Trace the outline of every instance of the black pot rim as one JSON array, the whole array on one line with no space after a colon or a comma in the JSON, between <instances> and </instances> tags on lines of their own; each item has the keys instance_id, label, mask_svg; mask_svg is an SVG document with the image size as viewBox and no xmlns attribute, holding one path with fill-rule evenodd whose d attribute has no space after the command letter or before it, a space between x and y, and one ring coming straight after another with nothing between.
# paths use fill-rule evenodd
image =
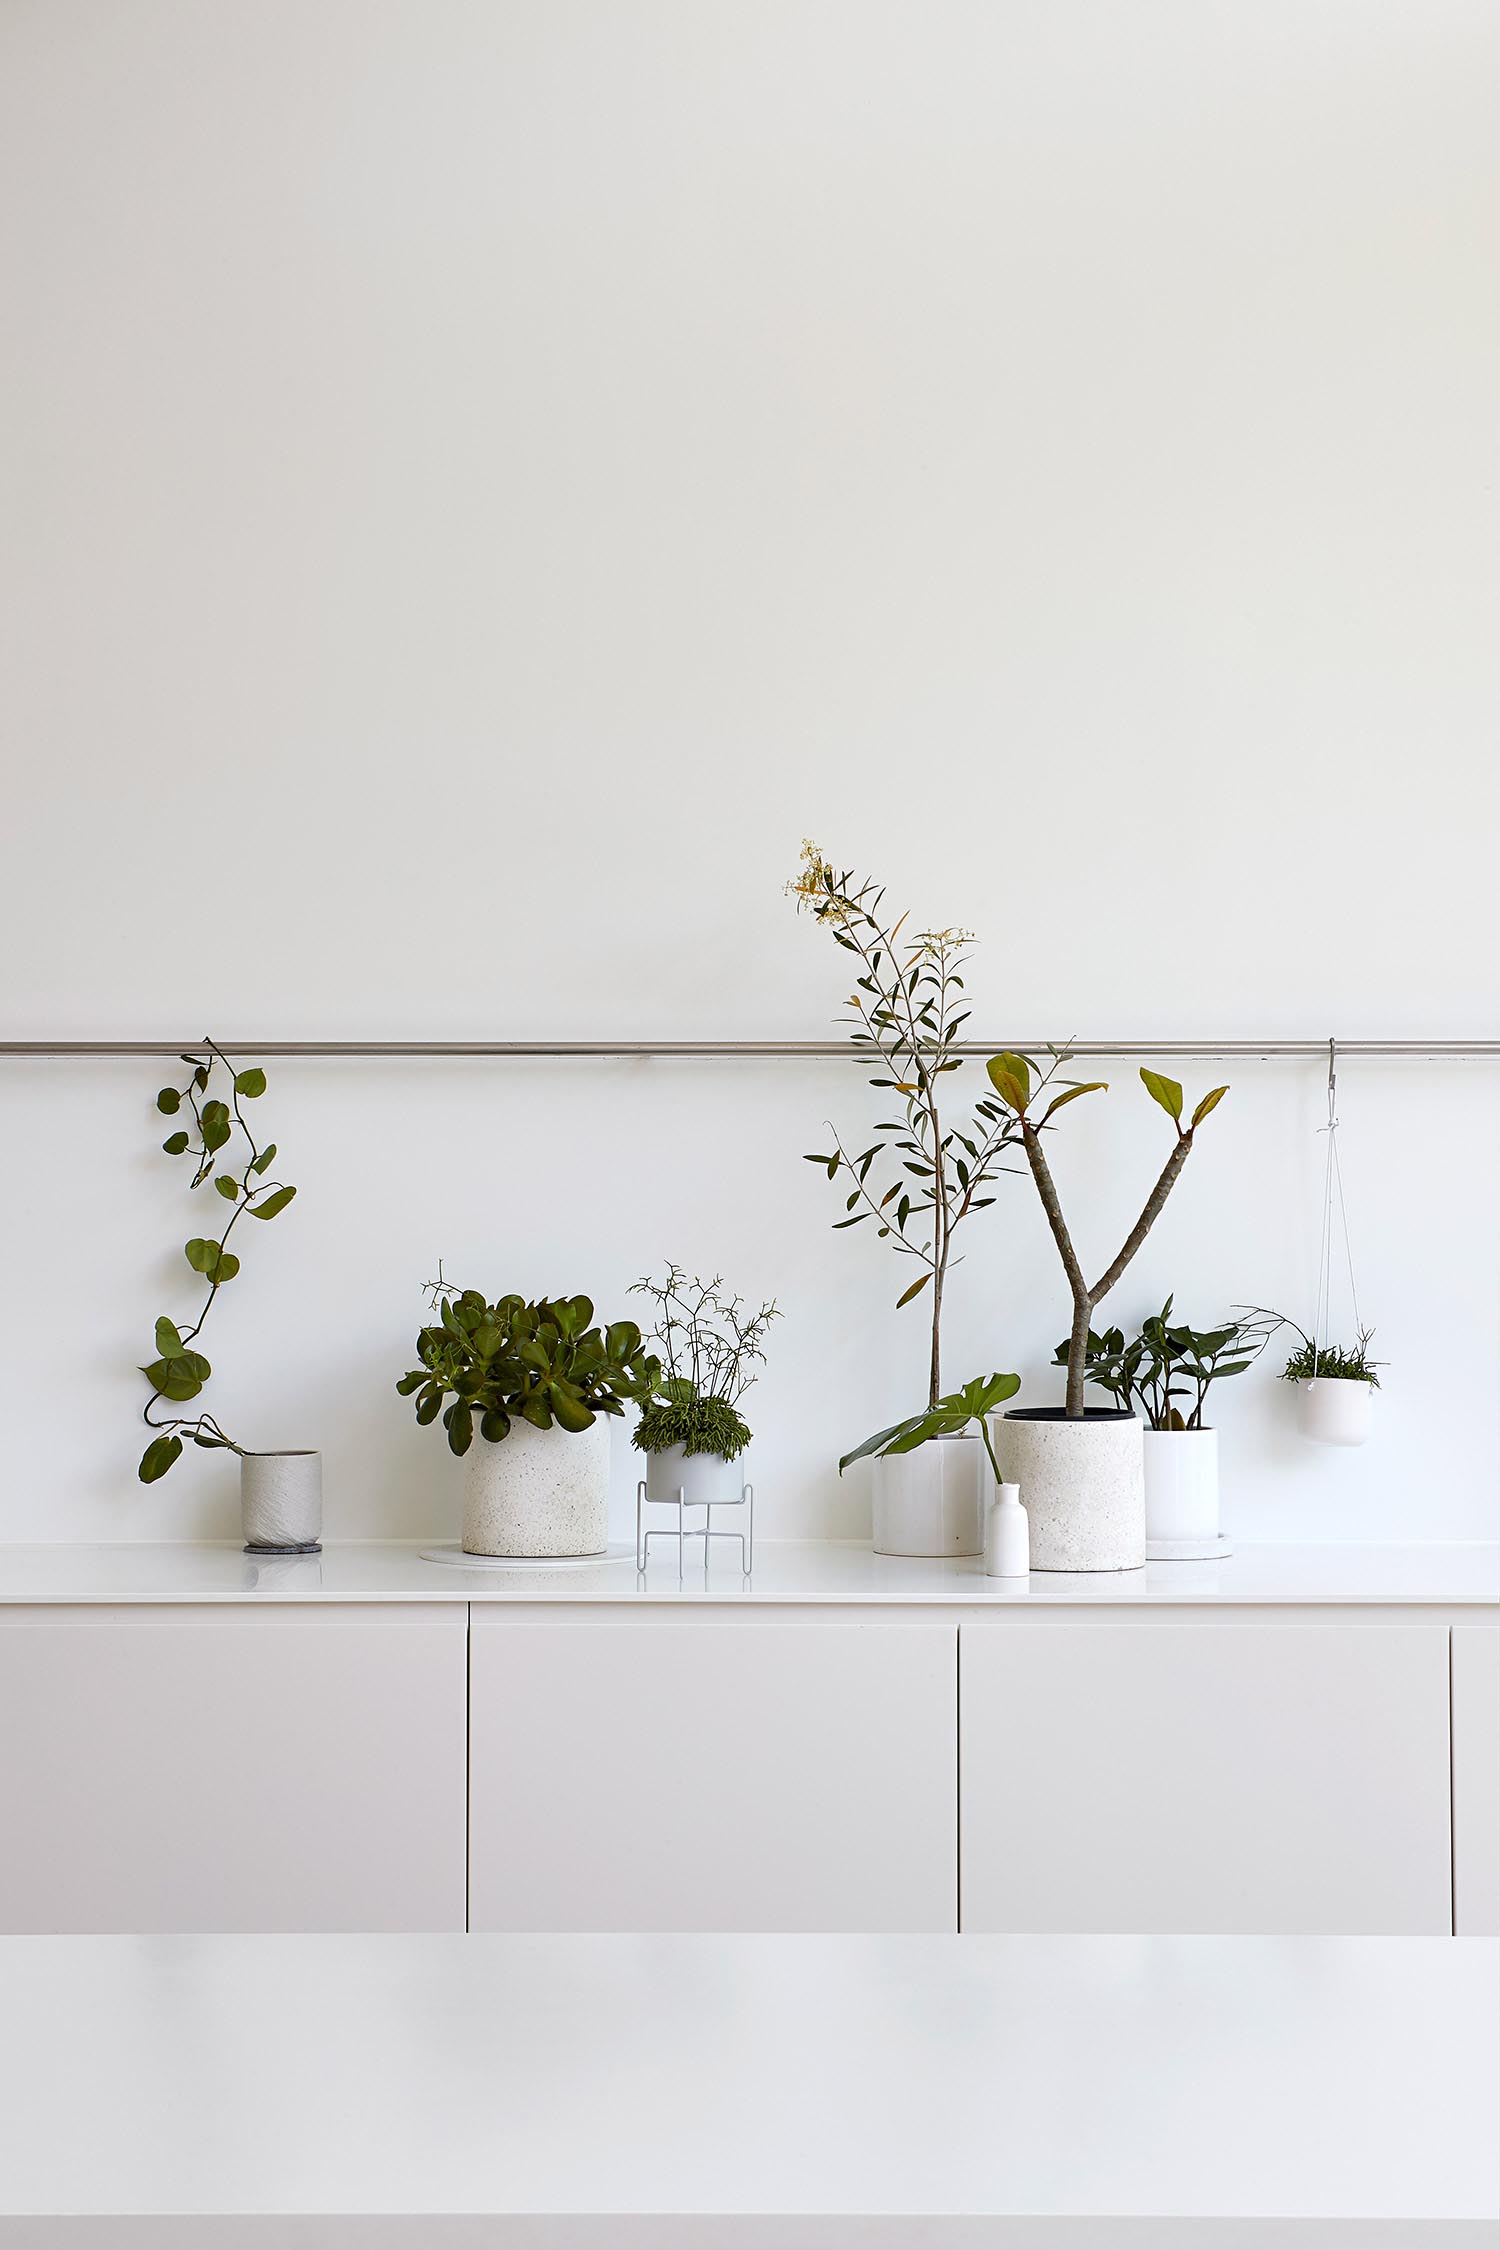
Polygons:
<instances>
[{"instance_id":1,"label":"black pot rim","mask_svg":"<svg viewBox=\"0 0 1500 2250\"><path fill-rule=\"evenodd\" d=\"M1079 1417L1069 1417L1065 1407L1049 1406L1045 1407L1030 1407L1006 1410L1005 1419L1053 1422L1077 1421ZM1090 1406L1085 1409L1082 1419L1086 1422L1116 1422L1133 1421L1137 1419L1132 1409L1119 1409Z\"/></svg>"}]
</instances>

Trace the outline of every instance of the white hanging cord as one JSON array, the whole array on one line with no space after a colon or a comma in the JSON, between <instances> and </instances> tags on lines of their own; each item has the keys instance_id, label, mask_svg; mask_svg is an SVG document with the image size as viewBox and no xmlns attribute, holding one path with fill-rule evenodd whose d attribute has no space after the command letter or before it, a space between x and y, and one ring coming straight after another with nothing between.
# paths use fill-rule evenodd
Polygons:
<instances>
[{"instance_id":1,"label":"white hanging cord","mask_svg":"<svg viewBox=\"0 0 1500 2250\"><path fill-rule=\"evenodd\" d=\"M1330 1037L1327 1094L1327 1141L1318 1287L1315 1316L1313 1374L1317 1373L1321 1350L1328 1342L1333 1254L1333 1218L1336 1197L1356 1333L1362 1334L1343 1184L1337 1144L1338 1127L1336 1065L1336 1041Z\"/></svg>"}]
</instances>

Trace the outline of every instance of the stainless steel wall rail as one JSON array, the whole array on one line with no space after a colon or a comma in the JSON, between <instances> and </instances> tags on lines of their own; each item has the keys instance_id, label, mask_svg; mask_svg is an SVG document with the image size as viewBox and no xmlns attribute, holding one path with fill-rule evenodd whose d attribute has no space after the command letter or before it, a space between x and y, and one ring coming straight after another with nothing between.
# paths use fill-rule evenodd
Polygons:
<instances>
[{"instance_id":1,"label":"stainless steel wall rail","mask_svg":"<svg viewBox=\"0 0 1500 2250\"><path fill-rule=\"evenodd\" d=\"M487 1041L441 1040L262 1040L231 1037L216 1041L227 1052L241 1056L296 1058L548 1058L710 1060L848 1060L853 1051L847 1040L808 1041L618 1040L584 1041L534 1040ZM1076 1039L1066 1042L1071 1055L1101 1057L1265 1058L1288 1057L1328 1058L1331 1042L1325 1038L1269 1040ZM105 1059L177 1055L203 1046L203 1036L176 1041L0 1041L0 1059ZM1335 1041L1338 1057L1412 1057L1436 1061L1500 1057L1500 1040L1353 1039ZM955 1042L949 1052L970 1057L986 1057L1004 1048L1032 1054L1047 1053L1049 1041L997 1040Z\"/></svg>"}]
</instances>

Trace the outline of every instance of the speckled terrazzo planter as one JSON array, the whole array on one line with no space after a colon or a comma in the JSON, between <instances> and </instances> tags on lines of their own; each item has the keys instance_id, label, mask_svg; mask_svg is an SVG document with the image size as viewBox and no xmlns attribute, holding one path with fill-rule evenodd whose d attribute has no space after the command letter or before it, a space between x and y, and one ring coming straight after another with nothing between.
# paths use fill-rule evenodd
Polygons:
<instances>
[{"instance_id":1,"label":"speckled terrazzo planter","mask_svg":"<svg viewBox=\"0 0 1500 2250\"><path fill-rule=\"evenodd\" d=\"M1145 1563L1145 1521L1142 1425L1132 1414L1090 1407L1082 1420L1067 1420L1063 1408L1013 1409L996 1426L997 1450L1004 1480L1018 1482L1030 1529L1030 1566L1033 1571L1087 1572L1136 1569Z\"/></svg>"},{"instance_id":2,"label":"speckled terrazzo planter","mask_svg":"<svg viewBox=\"0 0 1500 2250\"><path fill-rule=\"evenodd\" d=\"M574 1435L556 1426L544 1431L517 1419L504 1439L494 1444L476 1434L464 1460L463 1551L473 1554L522 1558L586 1556L603 1553L607 1545L607 1512L610 1454L609 1420L600 1414L588 1430Z\"/></svg>"},{"instance_id":3,"label":"speckled terrazzo planter","mask_svg":"<svg viewBox=\"0 0 1500 2250\"><path fill-rule=\"evenodd\" d=\"M322 1519L321 1456L316 1450L241 1454L242 1523L247 1552L316 1552L320 1543Z\"/></svg>"}]
</instances>

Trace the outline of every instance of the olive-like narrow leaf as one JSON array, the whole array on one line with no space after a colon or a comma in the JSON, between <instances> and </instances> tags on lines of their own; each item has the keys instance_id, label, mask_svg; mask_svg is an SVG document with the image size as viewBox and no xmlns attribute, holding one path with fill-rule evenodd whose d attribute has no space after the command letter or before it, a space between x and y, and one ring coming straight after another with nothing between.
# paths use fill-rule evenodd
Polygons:
<instances>
[{"instance_id":1,"label":"olive-like narrow leaf","mask_svg":"<svg viewBox=\"0 0 1500 2250\"><path fill-rule=\"evenodd\" d=\"M1101 1090L1108 1090L1107 1082L1090 1082L1072 1086L1052 1099L1043 1115L1041 1122L1045 1124L1055 1111L1069 1102L1092 1091Z\"/></svg>"},{"instance_id":2,"label":"olive-like narrow leaf","mask_svg":"<svg viewBox=\"0 0 1500 2250\"><path fill-rule=\"evenodd\" d=\"M896 1302L896 1309L899 1309L914 1299L932 1278L930 1271L924 1271L922 1275L907 1289L902 1294Z\"/></svg>"}]
</instances>

